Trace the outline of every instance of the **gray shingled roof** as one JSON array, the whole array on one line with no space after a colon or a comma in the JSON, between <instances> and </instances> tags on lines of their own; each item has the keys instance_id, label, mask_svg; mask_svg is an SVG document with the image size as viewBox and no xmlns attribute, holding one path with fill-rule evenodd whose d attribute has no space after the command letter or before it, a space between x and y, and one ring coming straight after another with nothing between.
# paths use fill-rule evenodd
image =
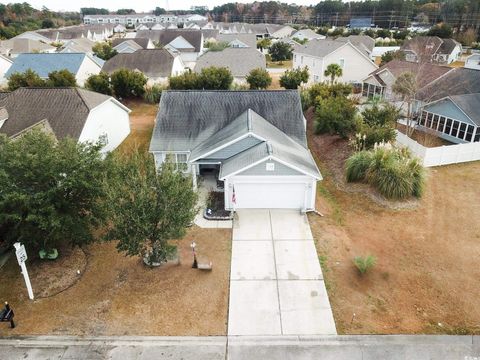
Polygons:
<instances>
[{"instance_id":1,"label":"gray shingled roof","mask_svg":"<svg viewBox=\"0 0 480 360\"><path fill-rule=\"evenodd\" d=\"M466 68L455 68L420 90L417 96L418 99L428 102L434 101L448 96L468 94L480 93L480 71Z\"/></svg>"},{"instance_id":2,"label":"gray shingled roof","mask_svg":"<svg viewBox=\"0 0 480 360\"><path fill-rule=\"evenodd\" d=\"M172 69L175 56L165 49L141 49L131 53L121 53L116 55L105 63L102 70L108 73L112 73L118 69L125 68L132 70L138 70L144 73L148 78L169 77L172 73Z\"/></svg>"},{"instance_id":3,"label":"gray shingled roof","mask_svg":"<svg viewBox=\"0 0 480 360\"><path fill-rule=\"evenodd\" d=\"M323 57L331 53L341 47L345 45L345 42L326 39L313 39L304 45L296 46L295 52L301 53L305 54L319 57Z\"/></svg>"},{"instance_id":4,"label":"gray shingled roof","mask_svg":"<svg viewBox=\"0 0 480 360\"><path fill-rule=\"evenodd\" d=\"M124 42L128 41L132 41L138 44L141 48L146 49L147 49L150 39L147 37L143 38L139 37L134 37L136 38L126 38L114 39L112 42L112 47L115 47Z\"/></svg>"},{"instance_id":5,"label":"gray shingled roof","mask_svg":"<svg viewBox=\"0 0 480 360\"><path fill-rule=\"evenodd\" d=\"M480 125L480 93L473 94L455 95L448 97L479 127Z\"/></svg>"},{"instance_id":6,"label":"gray shingled roof","mask_svg":"<svg viewBox=\"0 0 480 360\"><path fill-rule=\"evenodd\" d=\"M345 42L349 42L353 45L359 50L361 51L368 56L369 56L375 46L375 40L369 36L365 35L351 35L347 37L340 37L335 40L338 41Z\"/></svg>"},{"instance_id":7,"label":"gray shingled roof","mask_svg":"<svg viewBox=\"0 0 480 360\"><path fill-rule=\"evenodd\" d=\"M137 31L136 36L138 38L148 38L154 42L157 42L165 46L178 37L181 36L191 44L195 48L195 52L200 52L202 46L203 36L201 30L194 30L172 29L167 29L163 30L143 30Z\"/></svg>"},{"instance_id":8,"label":"gray shingled roof","mask_svg":"<svg viewBox=\"0 0 480 360\"><path fill-rule=\"evenodd\" d=\"M256 49L257 43L256 35L252 33L250 34L238 33L240 34L218 34L217 38L216 38L218 42L224 42L229 43L237 39L246 45L252 48Z\"/></svg>"},{"instance_id":9,"label":"gray shingled roof","mask_svg":"<svg viewBox=\"0 0 480 360\"><path fill-rule=\"evenodd\" d=\"M100 104L111 98L105 95L78 88L21 88L0 99L0 106L6 109L9 115L8 119L0 129L0 132L9 136L13 136L38 123L43 120L47 120L55 135L59 139L67 137L78 139L84 126L90 111Z\"/></svg>"},{"instance_id":10,"label":"gray shingled roof","mask_svg":"<svg viewBox=\"0 0 480 360\"><path fill-rule=\"evenodd\" d=\"M213 66L220 67L227 67L231 72L234 77L246 77L251 70L258 68L266 69L266 62L265 55L263 54L255 48L227 48L221 51L209 51L198 58L195 68L195 72L200 72L202 69Z\"/></svg>"},{"instance_id":11,"label":"gray shingled roof","mask_svg":"<svg viewBox=\"0 0 480 360\"><path fill-rule=\"evenodd\" d=\"M299 94L297 90L275 91L251 91L165 91L162 96L150 145L150 151L190 151L230 124L249 108L267 120L306 149L306 138L303 114Z\"/></svg>"},{"instance_id":12,"label":"gray shingled roof","mask_svg":"<svg viewBox=\"0 0 480 360\"><path fill-rule=\"evenodd\" d=\"M13 39L2 41L0 42L0 46L2 53L6 54L9 49L8 54L17 54L26 53L52 51L56 49L52 46L39 41L25 38L11 38Z\"/></svg>"}]
</instances>

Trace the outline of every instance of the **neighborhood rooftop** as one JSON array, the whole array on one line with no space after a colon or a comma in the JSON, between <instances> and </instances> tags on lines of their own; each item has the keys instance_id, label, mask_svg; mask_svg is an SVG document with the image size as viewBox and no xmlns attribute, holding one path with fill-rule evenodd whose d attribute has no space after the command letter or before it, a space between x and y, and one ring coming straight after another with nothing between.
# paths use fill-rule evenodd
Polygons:
<instances>
[{"instance_id":1,"label":"neighborhood rooftop","mask_svg":"<svg viewBox=\"0 0 480 360\"><path fill-rule=\"evenodd\" d=\"M171 52L165 49L141 49L131 53L122 53L118 54L106 62L101 70L110 73L122 68L126 68L132 70L138 70L144 73L148 77L167 77L171 75L173 64L175 57Z\"/></svg>"},{"instance_id":2,"label":"neighborhood rooftop","mask_svg":"<svg viewBox=\"0 0 480 360\"><path fill-rule=\"evenodd\" d=\"M202 47L203 37L202 32L196 30L169 29L165 30L145 30L137 31L136 36L138 38L148 38L154 42L163 45L167 45L175 39L180 36L184 38L187 41L195 48L195 52L200 52Z\"/></svg>"},{"instance_id":3,"label":"neighborhood rooftop","mask_svg":"<svg viewBox=\"0 0 480 360\"><path fill-rule=\"evenodd\" d=\"M0 108L4 108L8 113L8 119L0 129L0 132L10 136L14 136L33 126L38 124L43 121L47 121L49 126L58 139L69 137L78 139L84 126L90 111L102 103L112 98L111 97L101 94L78 88L21 88L0 98Z\"/></svg>"},{"instance_id":4,"label":"neighborhood rooftop","mask_svg":"<svg viewBox=\"0 0 480 360\"><path fill-rule=\"evenodd\" d=\"M296 90L284 91L251 91L165 91L162 96L150 147L150 151L172 151L190 149L194 148L228 125L248 109L250 109L271 123L301 145L307 147L304 122L299 120L304 119L300 104L299 95Z\"/></svg>"}]
</instances>

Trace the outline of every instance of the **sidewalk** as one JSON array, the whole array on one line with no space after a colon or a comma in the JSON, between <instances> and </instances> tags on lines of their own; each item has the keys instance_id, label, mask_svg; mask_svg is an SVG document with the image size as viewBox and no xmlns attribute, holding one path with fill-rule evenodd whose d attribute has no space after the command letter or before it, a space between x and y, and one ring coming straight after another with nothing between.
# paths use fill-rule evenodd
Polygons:
<instances>
[{"instance_id":1,"label":"sidewalk","mask_svg":"<svg viewBox=\"0 0 480 360\"><path fill-rule=\"evenodd\" d=\"M9 339L0 339L0 359L17 360L31 359L38 360L54 359L63 360L98 360L102 359L121 360L161 360L165 359L174 360L226 360L282 360L286 359L305 360L315 359L330 360L388 360L393 359L412 360L442 359L455 360L478 360L480 356L480 336L445 336L405 335L393 336L371 335L345 336L322 336L228 337L101 337L83 338L63 336L44 336Z\"/></svg>"}]
</instances>

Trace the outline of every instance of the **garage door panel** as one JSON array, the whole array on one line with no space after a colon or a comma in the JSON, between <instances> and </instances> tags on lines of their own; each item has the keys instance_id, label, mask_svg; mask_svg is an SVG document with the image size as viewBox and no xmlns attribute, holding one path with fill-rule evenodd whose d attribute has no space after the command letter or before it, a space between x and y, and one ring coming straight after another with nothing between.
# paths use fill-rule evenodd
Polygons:
<instances>
[{"instance_id":1,"label":"garage door panel","mask_svg":"<svg viewBox=\"0 0 480 360\"><path fill-rule=\"evenodd\" d=\"M288 208L299 209L304 208L306 185L305 183L235 183L236 207L239 208Z\"/></svg>"}]
</instances>

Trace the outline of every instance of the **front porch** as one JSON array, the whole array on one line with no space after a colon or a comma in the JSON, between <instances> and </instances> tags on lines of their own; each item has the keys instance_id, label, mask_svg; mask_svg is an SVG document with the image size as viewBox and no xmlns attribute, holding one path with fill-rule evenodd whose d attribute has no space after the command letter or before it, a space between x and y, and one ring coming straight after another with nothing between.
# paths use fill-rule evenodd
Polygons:
<instances>
[{"instance_id":1,"label":"front porch","mask_svg":"<svg viewBox=\"0 0 480 360\"><path fill-rule=\"evenodd\" d=\"M204 214L208 205L209 197L212 192L224 193L223 181L219 181L218 178L220 168L220 164L214 164L210 163L208 164L193 164L195 180L199 197L198 203L199 211L194 221L197 226L204 228L232 228L232 220L210 220L205 218Z\"/></svg>"}]
</instances>

